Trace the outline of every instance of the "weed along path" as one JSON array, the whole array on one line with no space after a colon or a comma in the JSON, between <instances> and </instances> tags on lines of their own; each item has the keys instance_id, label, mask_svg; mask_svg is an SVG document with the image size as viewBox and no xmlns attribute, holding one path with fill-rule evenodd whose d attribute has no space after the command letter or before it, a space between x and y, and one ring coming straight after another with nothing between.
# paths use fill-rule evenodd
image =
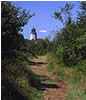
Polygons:
<instances>
[{"instance_id":1,"label":"weed along path","mask_svg":"<svg viewBox=\"0 0 86 100\"><path fill-rule=\"evenodd\" d=\"M44 91L45 97L44 95L44 100L65 100L65 96L67 96L68 92L70 89L70 87L67 83L67 82L58 77L53 75L52 73L47 71L46 68L46 67L48 63L46 62L46 58L48 57L44 56L40 56L36 59L34 59L34 60L31 66L32 66L33 69L36 73L37 74L39 75L41 80L41 84L39 85L39 89L42 89Z\"/></svg>"}]
</instances>

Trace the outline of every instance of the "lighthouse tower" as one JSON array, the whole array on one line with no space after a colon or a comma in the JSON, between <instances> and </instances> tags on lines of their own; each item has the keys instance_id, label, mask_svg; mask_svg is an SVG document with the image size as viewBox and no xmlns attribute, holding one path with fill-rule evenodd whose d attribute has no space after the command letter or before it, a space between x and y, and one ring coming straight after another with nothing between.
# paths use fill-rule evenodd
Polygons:
<instances>
[{"instance_id":1,"label":"lighthouse tower","mask_svg":"<svg viewBox=\"0 0 86 100\"><path fill-rule=\"evenodd\" d=\"M36 30L33 26L31 33L30 34L30 40L32 40L36 41L37 39L37 35Z\"/></svg>"}]
</instances>

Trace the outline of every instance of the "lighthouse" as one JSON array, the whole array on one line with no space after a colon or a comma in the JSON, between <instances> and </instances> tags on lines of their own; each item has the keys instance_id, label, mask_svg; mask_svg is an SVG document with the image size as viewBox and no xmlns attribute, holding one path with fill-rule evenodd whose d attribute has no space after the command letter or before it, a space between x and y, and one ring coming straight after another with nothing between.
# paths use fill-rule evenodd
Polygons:
<instances>
[{"instance_id":1,"label":"lighthouse","mask_svg":"<svg viewBox=\"0 0 86 100\"><path fill-rule=\"evenodd\" d=\"M30 40L32 40L36 41L37 40L37 36L36 29L33 27L30 34Z\"/></svg>"}]
</instances>

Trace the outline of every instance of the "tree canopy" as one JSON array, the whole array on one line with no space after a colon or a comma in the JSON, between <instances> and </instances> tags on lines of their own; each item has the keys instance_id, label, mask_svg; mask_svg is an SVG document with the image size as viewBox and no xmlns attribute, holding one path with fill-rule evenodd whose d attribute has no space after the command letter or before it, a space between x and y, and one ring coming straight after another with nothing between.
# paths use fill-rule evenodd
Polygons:
<instances>
[{"instance_id":1,"label":"tree canopy","mask_svg":"<svg viewBox=\"0 0 86 100\"><path fill-rule=\"evenodd\" d=\"M85 46L86 42L85 36L86 32L86 23L85 25L86 21L86 2L81 2L80 9L83 11L79 12L78 13L77 20L72 20L71 13L70 11L73 7L73 5L66 4L64 8L61 8L61 12L57 12L55 11L54 15L57 19L62 21L63 16L62 18L61 14L65 12L66 14L67 12L67 17L65 21L64 20L65 25L64 28L62 28L60 32L58 32L55 38L58 38L56 39L57 47L56 53L57 55L60 59L62 61L67 65L72 66L74 66L83 62L81 61L86 59L86 44Z\"/></svg>"},{"instance_id":2,"label":"tree canopy","mask_svg":"<svg viewBox=\"0 0 86 100\"><path fill-rule=\"evenodd\" d=\"M31 17L35 15L34 14L30 14L29 10L28 13L25 9L21 10L21 8L14 7L16 6L10 2L4 1L2 1L1 4L1 31L2 47L2 55L4 56L10 53L11 53L12 49L17 48L19 48L19 44L20 45L22 40L24 40L24 38L22 34L21 33L20 35L21 31L23 31L23 27L26 25Z\"/></svg>"}]
</instances>

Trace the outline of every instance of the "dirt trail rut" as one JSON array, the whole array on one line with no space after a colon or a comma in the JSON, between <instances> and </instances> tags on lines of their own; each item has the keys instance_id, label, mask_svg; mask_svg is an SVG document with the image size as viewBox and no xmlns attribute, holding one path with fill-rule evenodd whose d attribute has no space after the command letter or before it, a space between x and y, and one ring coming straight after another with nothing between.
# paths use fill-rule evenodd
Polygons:
<instances>
[{"instance_id":1,"label":"dirt trail rut","mask_svg":"<svg viewBox=\"0 0 86 100\"><path fill-rule=\"evenodd\" d=\"M37 74L38 73L40 75L40 79L46 83L45 89L44 92L45 93L44 100L65 100L65 96L67 96L68 92L71 88L71 86L65 81L58 77L53 75L52 73L47 71L46 68L47 64L46 60L46 56L41 56L39 57L37 58L39 59L35 59L35 65L34 63L33 68ZM48 81L49 79L41 75L40 74L40 73L44 73L42 74L45 75L55 82L55 84L49 84ZM40 65L41 63L41 67Z\"/></svg>"}]
</instances>

